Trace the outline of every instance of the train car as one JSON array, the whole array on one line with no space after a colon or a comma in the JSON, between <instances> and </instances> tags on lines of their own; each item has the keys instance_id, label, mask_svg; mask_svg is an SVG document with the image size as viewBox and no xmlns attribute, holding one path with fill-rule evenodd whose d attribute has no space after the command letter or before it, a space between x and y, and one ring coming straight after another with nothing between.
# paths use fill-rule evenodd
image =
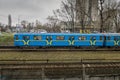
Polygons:
<instances>
[{"instance_id":1,"label":"train car","mask_svg":"<svg viewBox=\"0 0 120 80\"><path fill-rule=\"evenodd\" d=\"M14 45L19 47L28 46L46 46L48 44L46 38L45 40L45 35L41 34L43 35L32 33L18 33L14 35Z\"/></svg>"},{"instance_id":2,"label":"train car","mask_svg":"<svg viewBox=\"0 0 120 80\"><path fill-rule=\"evenodd\" d=\"M19 34L15 34L14 37L14 45L20 47L27 46L32 47L30 46L34 47L38 47L49 46L57 47L55 46L70 46L79 47L83 47L87 46L85 47L95 46L97 47L104 46L104 35L102 34L87 34L71 33L72 34L68 33L17 33Z\"/></svg>"},{"instance_id":3,"label":"train car","mask_svg":"<svg viewBox=\"0 0 120 80\"><path fill-rule=\"evenodd\" d=\"M78 34L75 36L75 40L71 43L75 46L85 47L84 46L88 47L92 46L99 47L103 46L104 40L104 35L102 34Z\"/></svg>"},{"instance_id":4,"label":"train car","mask_svg":"<svg viewBox=\"0 0 120 80\"><path fill-rule=\"evenodd\" d=\"M120 47L120 34L118 33L108 33L103 35L105 35L105 43L104 43L106 47Z\"/></svg>"}]
</instances>

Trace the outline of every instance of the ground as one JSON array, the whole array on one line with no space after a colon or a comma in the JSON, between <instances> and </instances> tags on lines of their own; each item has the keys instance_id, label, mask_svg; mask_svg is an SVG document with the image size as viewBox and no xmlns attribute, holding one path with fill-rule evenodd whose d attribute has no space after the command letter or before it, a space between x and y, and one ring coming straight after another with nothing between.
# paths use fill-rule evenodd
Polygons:
<instances>
[{"instance_id":1,"label":"ground","mask_svg":"<svg viewBox=\"0 0 120 80\"><path fill-rule=\"evenodd\" d=\"M52 60L73 60L88 59L120 59L120 51L111 51L113 52L105 51L85 51L85 52L83 51L81 52L0 52L0 60L47 60L45 59Z\"/></svg>"}]
</instances>

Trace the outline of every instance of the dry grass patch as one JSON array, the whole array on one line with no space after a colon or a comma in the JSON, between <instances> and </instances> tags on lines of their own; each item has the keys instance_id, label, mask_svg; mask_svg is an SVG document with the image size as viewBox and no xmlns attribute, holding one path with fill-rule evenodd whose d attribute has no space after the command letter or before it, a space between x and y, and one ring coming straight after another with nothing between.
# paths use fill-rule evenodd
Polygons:
<instances>
[{"instance_id":1,"label":"dry grass patch","mask_svg":"<svg viewBox=\"0 0 120 80\"><path fill-rule=\"evenodd\" d=\"M61 60L68 59L75 60L79 59L77 60L84 59L120 59L120 52L116 51L118 52L112 51L114 52L102 52L104 51L100 52L92 52L94 51L90 52L89 51L85 52L0 52L0 60L47 60L45 59L54 60Z\"/></svg>"}]
</instances>

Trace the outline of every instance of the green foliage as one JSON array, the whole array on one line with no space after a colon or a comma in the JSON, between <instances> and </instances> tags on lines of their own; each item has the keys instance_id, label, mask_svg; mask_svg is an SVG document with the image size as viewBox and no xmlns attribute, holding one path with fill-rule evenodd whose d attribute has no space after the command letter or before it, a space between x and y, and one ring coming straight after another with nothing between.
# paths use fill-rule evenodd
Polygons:
<instances>
[{"instance_id":1,"label":"green foliage","mask_svg":"<svg viewBox=\"0 0 120 80\"><path fill-rule=\"evenodd\" d=\"M13 35L11 34L4 33L6 34L1 34L0 37L0 45L13 45L14 39Z\"/></svg>"},{"instance_id":2,"label":"green foliage","mask_svg":"<svg viewBox=\"0 0 120 80\"><path fill-rule=\"evenodd\" d=\"M13 42L13 36L0 36L0 42Z\"/></svg>"}]
</instances>

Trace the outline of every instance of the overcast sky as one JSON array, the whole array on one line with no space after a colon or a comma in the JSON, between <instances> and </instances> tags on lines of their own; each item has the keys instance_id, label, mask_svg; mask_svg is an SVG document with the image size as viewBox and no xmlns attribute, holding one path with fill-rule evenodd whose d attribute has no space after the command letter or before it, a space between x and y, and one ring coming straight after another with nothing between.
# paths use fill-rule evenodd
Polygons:
<instances>
[{"instance_id":1,"label":"overcast sky","mask_svg":"<svg viewBox=\"0 0 120 80\"><path fill-rule=\"evenodd\" d=\"M19 21L26 20L30 22L36 22L34 21L38 20L43 23L47 22L46 21L46 19L48 15L52 15L53 14L53 10L60 8L60 5L62 0L0 0L0 22L2 22L4 24L8 24L8 16L10 13L12 17L12 21L13 25L14 25L18 23L18 18L21 20ZM116 0L119 1L120 1L120 0Z\"/></svg>"},{"instance_id":2,"label":"overcast sky","mask_svg":"<svg viewBox=\"0 0 120 80\"><path fill-rule=\"evenodd\" d=\"M43 23L47 22L46 21L46 18L48 15L52 15L53 13L52 11L60 7L61 1L62 0L0 0L0 22L4 23L2 24L7 24L8 22L8 17L7 19L8 14L11 14L12 18L12 21L13 25L17 24L18 22L18 18L21 20L19 21L26 20L30 22L35 22L36 19L42 22Z\"/></svg>"}]
</instances>

